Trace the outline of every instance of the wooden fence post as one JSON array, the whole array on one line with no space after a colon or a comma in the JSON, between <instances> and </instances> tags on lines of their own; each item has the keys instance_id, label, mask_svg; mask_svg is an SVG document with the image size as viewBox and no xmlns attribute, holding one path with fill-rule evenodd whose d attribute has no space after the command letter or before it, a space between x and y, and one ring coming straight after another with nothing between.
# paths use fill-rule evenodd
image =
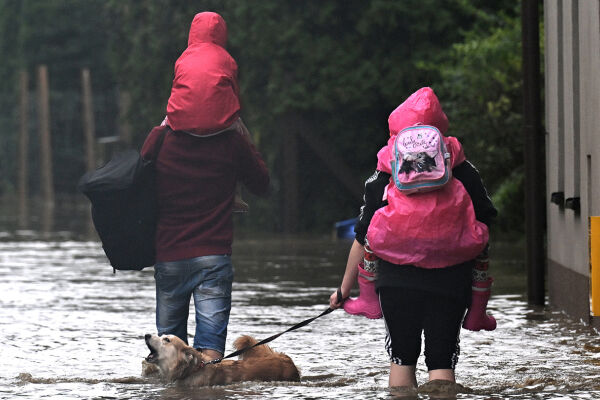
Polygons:
<instances>
[{"instance_id":1,"label":"wooden fence post","mask_svg":"<svg viewBox=\"0 0 600 400\"><path fill-rule=\"evenodd\" d=\"M128 121L127 114L128 114L131 102L131 94L127 91L119 91L119 114L118 119L119 135L121 142L125 144L125 147L131 146L132 142L132 137L131 126Z\"/></svg>"},{"instance_id":2,"label":"wooden fence post","mask_svg":"<svg viewBox=\"0 0 600 400\"><path fill-rule=\"evenodd\" d=\"M85 145L86 167L86 171L92 171L96 168L97 162L96 145L95 124L91 78L91 74L89 68L85 68L81 70L82 88L82 117ZM91 238L94 237L95 230L92 219L91 208L88 208L86 213L87 217L87 236Z\"/></svg>"},{"instance_id":3,"label":"wooden fence post","mask_svg":"<svg viewBox=\"0 0 600 400\"><path fill-rule=\"evenodd\" d=\"M38 114L40 142L40 169L42 196L44 204L49 208L53 207L55 198L53 184L52 159L52 154L50 128L49 84L47 67L41 64L38 68Z\"/></svg>"},{"instance_id":4,"label":"wooden fence post","mask_svg":"<svg viewBox=\"0 0 600 400\"><path fill-rule=\"evenodd\" d=\"M85 141L86 167L87 171L91 171L95 169L96 165L95 150L95 126L91 80L90 71L87 67L81 70L82 88L82 106L83 104L82 115L83 126Z\"/></svg>"},{"instance_id":5,"label":"wooden fence post","mask_svg":"<svg viewBox=\"0 0 600 400\"><path fill-rule=\"evenodd\" d=\"M21 228L27 227L29 218L28 189L28 173L29 175L28 162L29 132L28 133L29 105L29 76L26 70L21 70L19 76L19 129L18 152L18 209L18 223Z\"/></svg>"}]
</instances>

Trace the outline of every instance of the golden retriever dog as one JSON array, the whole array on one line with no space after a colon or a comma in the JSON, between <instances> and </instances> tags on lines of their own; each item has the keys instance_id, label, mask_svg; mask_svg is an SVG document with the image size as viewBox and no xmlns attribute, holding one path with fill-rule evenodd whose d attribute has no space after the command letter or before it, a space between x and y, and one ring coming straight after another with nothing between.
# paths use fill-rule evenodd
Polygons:
<instances>
[{"instance_id":1,"label":"golden retriever dog","mask_svg":"<svg viewBox=\"0 0 600 400\"><path fill-rule=\"evenodd\" d=\"M187 345L179 338L173 335L165 335L161 336L146 334L145 341L150 351L146 361L157 366L161 376L168 381L187 386L200 386L221 385L244 381L300 381L300 373L291 358L284 354L276 352L266 345L257 346L241 354L239 360L224 360L215 364L204 364L212 360L207 355ZM233 343L237 350L257 343L256 339L249 336L242 336Z\"/></svg>"}]
</instances>

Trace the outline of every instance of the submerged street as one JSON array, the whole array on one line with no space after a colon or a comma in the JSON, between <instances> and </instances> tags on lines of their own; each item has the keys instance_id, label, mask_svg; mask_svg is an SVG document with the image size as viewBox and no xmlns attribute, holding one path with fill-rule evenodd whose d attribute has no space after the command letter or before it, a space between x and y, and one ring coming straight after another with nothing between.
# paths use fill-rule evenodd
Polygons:
<instances>
[{"instance_id":1,"label":"submerged street","mask_svg":"<svg viewBox=\"0 0 600 400\"><path fill-rule=\"evenodd\" d=\"M0 397L33 399L46 398L86 399L91 398L147 399L274 398L357 398L380 399L396 396L387 387L389 364L384 348L385 329L383 321L350 316L339 309L298 330L283 335L271 343L274 349L288 354L301 369L301 383L248 383L192 390L176 388L154 380L141 377L141 362L148 352L143 339L144 333L155 333L153 268L138 272L111 272L98 242L65 239L49 241L32 236L18 237L5 234L0 242L0 325L5 339L0 346L3 366L0 376ZM496 281L489 310L498 319L498 328L492 332L462 331L460 356L456 374L459 385L451 390L465 391L457 398L550 399L587 399L600 397L600 337L589 328L549 309L534 309L527 306L524 296L525 277L518 247L497 243L493 249L490 270ZM232 312L226 352L233 351L232 342L243 333L263 339L322 312L327 306L328 296L339 281L350 242L330 239L273 239L251 240L241 238L234 248L235 277ZM418 398L430 398L449 389L424 385ZM419 385L426 382L426 371L421 357L418 367ZM194 332L191 318L188 332Z\"/></svg>"}]
</instances>

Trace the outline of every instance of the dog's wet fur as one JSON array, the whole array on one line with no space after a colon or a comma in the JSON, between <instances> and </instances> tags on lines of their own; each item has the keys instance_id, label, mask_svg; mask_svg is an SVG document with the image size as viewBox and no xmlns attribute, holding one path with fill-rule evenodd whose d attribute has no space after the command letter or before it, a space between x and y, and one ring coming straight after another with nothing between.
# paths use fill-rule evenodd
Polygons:
<instances>
[{"instance_id":1,"label":"dog's wet fur","mask_svg":"<svg viewBox=\"0 0 600 400\"><path fill-rule=\"evenodd\" d=\"M212 360L211 358L190 346L174 335L165 335L161 336L146 334L145 340L150 352L145 362L156 365L161 376L168 381L187 386L202 386L221 385L245 381L300 381L300 372L291 359L287 355L273 351L269 346L265 345L258 346L246 351L239 356L239 360L224 360L215 364L203 364ZM241 349L254 344L258 341L250 336L242 336L234 342L235 349Z\"/></svg>"}]
</instances>

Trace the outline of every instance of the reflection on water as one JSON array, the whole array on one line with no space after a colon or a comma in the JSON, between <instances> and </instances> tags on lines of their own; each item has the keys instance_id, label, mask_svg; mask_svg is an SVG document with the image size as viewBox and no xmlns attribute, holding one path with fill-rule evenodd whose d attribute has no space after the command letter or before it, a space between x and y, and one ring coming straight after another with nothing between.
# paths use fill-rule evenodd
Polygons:
<instances>
[{"instance_id":1,"label":"reflection on water","mask_svg":"<svg viewBox=\"0 0 600 400\"><path fill-rule=\"evenodd\" d=\"M384 321L350 316L339 310L327 315L300 329L283 335L271 343L274 349L287 353L302 371L301 383L247 383L192 390L173 387L141 376L141 360L148 352L143 339L144 334L154 332L154 291L153 270L111 273L98 242L71 240L65 233L51 241L38 239L32 232L23 232L21 236L0 233L0 326L3 336L0 346L0 398L52 398L85 399L94 398L145 399L348 398L377 399L397 397L416 398L446 398L457 391L456 398L482 399L499 398L517 399L596 398L600 397L600 337L587 327L569 320L561 313L528 307L523 296L525 274L513 245L495 245L491 266L496 283L490 309L499 322L495 332L462 332L457 378L462 387L434 383L421 386L418 394L387 390L389 364L384 349ZM226 351L232 351L231 343L240 334L251 334L260 340L324 311L330 293L339 282L350 243L345 241L290 239L247 239L239 238L234 248L234 264L236 271L231 319ZM421 358L419 362L418 381L424 385L427 375Z\"/></svg>"}]
</instances>

